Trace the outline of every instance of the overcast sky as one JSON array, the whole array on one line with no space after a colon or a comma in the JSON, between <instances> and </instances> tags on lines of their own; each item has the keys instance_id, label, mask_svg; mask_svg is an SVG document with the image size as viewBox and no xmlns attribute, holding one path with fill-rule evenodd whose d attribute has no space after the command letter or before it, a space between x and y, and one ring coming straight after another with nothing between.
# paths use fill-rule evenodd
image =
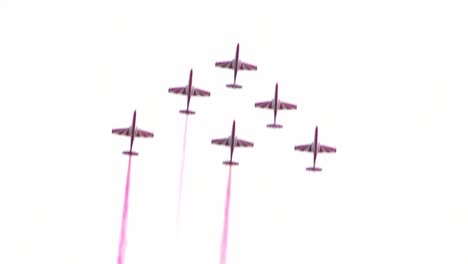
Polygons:
<instances>
[{"instance_id":1,"label":"overcast sky","mask_svg":"<svg viewBox=\"0 0 468 264\"><path fill-rule=\"evenodd\" d=\"M126 264L159 263L218 263L228 168L221 163L229 157L229 148L210 144L212 138L228 137L235 118L237 137L254 142L254 147L234 150L234 160L241 164L233 169L228 264L271 263L392 263L468 263L468 173L465 150L467 146L468 24L466 1L278 1L115 1L95 0L73 1L28 1L0 0L0 119L2 123L0 142L0 263L99 264L116 263L127 163L128 138L111 134L111 129L130 126L133 110L137 109L137 127L156 133L153 139L135 139L134 149L141 154L132 161ZM197 113L189 117L180 245L175 242L176 204L185 118L178 111L186 106L186 97L167 93L168 87L187 85L190 69L193 69L193 85L211 92L211 97L192 98L190 108ZM214 67L214 62L233 59L237 42L240 46L240 59L258 66L257 72L239 72L237 82L244 87L239 90L225 88L233 79L233 71ZM316 164L324 170L315 174L304 169L313 163L313 154L294 151L294 145L312 143L315 125L319 127L319 142L337 148L337 154L319 154ZM273 111L255 108L253 103L272 99L277 81L280 100L299 105L297 111L279 111L277 121L285 127L276 130L265 127L273 121Z\"/></svg>"}]
</instances>

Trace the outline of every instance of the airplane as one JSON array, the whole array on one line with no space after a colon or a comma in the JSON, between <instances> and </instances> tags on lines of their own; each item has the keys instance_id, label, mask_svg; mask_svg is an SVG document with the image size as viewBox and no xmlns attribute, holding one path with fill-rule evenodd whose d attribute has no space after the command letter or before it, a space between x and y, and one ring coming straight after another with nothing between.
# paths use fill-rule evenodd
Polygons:
<instances>
[{"instance_id":1,"label":"airplane","mask_svg":"<svg viewBox=\"0 0 468 264\"><path fill-rule=\"evenodd\" d=\"M133 119L132 124L130 127L126 128L120 128L112 129L112 134L122 135L131 137L130 147L130 151L123 151L124 156L125 155L133 155L135 156L139 154L133 150L133 147L134 137L152 137L155 135L151 132L145 131L140 129L135 126L136 122L136 110L135 110L133 115Z\"/></svg>"},{"instance_id":2,"label":"airplane","mask_svg":"<svg viewBox=\"0 0 468 264\"><path fill-rule=\"evenodd\" d=\"M316 161L317 153L324 153L322 152L329 153L334 153L336 152L336 148L320 144L318 141L318 128L316 125L315 132L314 142L311 144L299 145L295 146L294 150L312 152L314 153L314 160L313 167L306 168L306 170L311 171L321 171L323 170L315 165Z\"/></svg>"},{"instance_id":3,"label":"airplane","mask_svg":"<svg viewBox=\"0 0 468 264\"><path fill-rule=\"evenodd\" d=\"M231 88L238 89L242 88L242 85L236 84L236 79L238 70L257 70L257 66L252 64L246 63L239 60L239 42L237 45L235 57L233 60L227 61L215 62L215 67L227 68L235 70L234 71L234 83L232 84L227 84L226 87Z\"/></svg>"},{"instance_id":4,"label":"airplane","mask_svg":"<svg viewBox=\"0 0 468 264\"><path fill-rule=\"evenodd\" d=\"M239 163L232 160L233 155L234 147L253 147L254 144L251 142L237 138L235 135L235 119L233 122L231 135L227 138L214 139L210 142L213 144L228 146L230 147L230 160L228 161L224 161L223 164L228 165L239 165Z\"/></svg>"},{"instance_id":5,"label":"airplane","mask_svg":"<svg viewBox=\"0 0 468 264\"><path fill-rule=\"evenodd\" d=\"M297 109L297 105L285 102L280 101L278 98L278 83L276 83L275 93L274 97L271 101L259 102L255 103L255 107L273 109L274 113L274 120L273 124L268 124L267 127L272 128L282 128L282 125L276 123L277 110L282 110Z\"/></svg>"},{"instance_id":6,"label":"airplane","mask_svg":"<svg viewBox=\"0 0 468 264\"><path fill-rule=\"evenodd\" d=\"M184 87L178 87L170 88L169 87L168 92L172 93L179 94L187 95L187 106L185 110L181 110L178 112L185 114L195 114L195 112L190 110L189 109L189 105L191 97L192 96L210 96L210 92L197 88L196 88L192 85L192 81L193 71L191 68L189 78L188 85Z\"/></svg>"}]
</instances>

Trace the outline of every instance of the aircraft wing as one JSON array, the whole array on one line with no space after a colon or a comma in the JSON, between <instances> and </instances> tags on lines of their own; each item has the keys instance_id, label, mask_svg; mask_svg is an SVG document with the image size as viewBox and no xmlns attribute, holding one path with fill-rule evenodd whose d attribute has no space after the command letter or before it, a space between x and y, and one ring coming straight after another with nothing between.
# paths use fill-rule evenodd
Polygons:
<instances>
[{"instance_id":1,"label":"aircraft wing","mask_svg":"<svg viewBox=\"0 0 468 264\"><path fill-rule=\"evenodd\" d=\"M303 145L299 145L295 146L295 148L293 149L300 151L313 152L314 146L313 144L305 144Z\"/></svg>"},{"instance_id":2,"label":"aircraft wing","mask_svg":"<svg viewBox=\"0 0 468 264\"><path fill-rule=\"evenodd\" d=\"M236 142L235 148L236 147L253 147L254 144L251 142L245 140L239 139L237 137Z\"/></svg>"},{"instance_id":3,"label":"aircraft wing","mask_svg":"<svg viewBox=\"0 0 468 264\"><path fill-rule=\"evenodd\" d=\"M229 141L230 138L221 138L217 139L214 139L210 142L213 144L228 146L230 146ZM235 147L253 147L254 144L251 142L244 140L240 139L236 139L236 143Z\"/></svg>"},{"instance_id":4,"label":"aircraft wing","mask_svg":"<svg viewBox=\"0 0 468 264\"><path fill-rule=\"evenodd\" d=\"M233 69L234 67L234 60L230 60L232 61L226 61L216 62L215 65L216 67L227 68Z\"/></svg>"},{"instance_id":5,"label":"aircraft wing","mask_svg":"<svg viewBox=\"0 0 468 264\"><path fill-rule=\"evenodd\" d=\"M329 146L323 145L319 145L319 149L318 149L319 151L317 152L336 152L336 148L334 148Z\"/></svg>"},{"instance_id":6,"label":"aircraft wing","mask_svg":"<svg viewBox=\"0 0 468 264\"><path fill-rule=\"evenodd\" d=\"M314 144L307 144L303 145L299 145L295 146L295 150L301 151L312 152L314 151ZM321 153L325 152L328 153L332 152L336 152L336 148L335 148L328 146L319 144L318 152Z\"/></svg>"},{"instance_id":7,"label":"aircraft wing","mask_svg":"<svg viewBox=\"0 0 468 264\"><path fill-rule=\"evenodd\" d=\"M154 137L154 134L151 132L140 129L137 128L136 131L135 136L138 137Z\"/></svg>"},{"instance_id":8,"label":"aircraft wing","mask_svg":"<svg viewBox=\"0 0 468 264\"><path fill-rule=\"evenodd\" d=\"M259 102L255 103L255 107L264 108L272 109L273 108L273 104L271 100L269 101Z\"/></svg>"},{"instance_id":9,"label":"aircraft wing","mask_svg":"<svg viewBox=\"0 0 468 264\"><path fill-rule=\"evenodd\" d=\"M282 110L297 109L297 105L289 103L283 102L280 101L278 105L278 109Z\"/></svg>"},{"instance_id":10,"label":"aircraft wing","mask_svg":"<svg viewBox=\"0 0 468 264\"><path fill-rule=\"evenodd\" d=\"M126 136L130 136L131 127L127 127L129 128L120 128L112 129L112 134L122 135Z\"/></svg>"},{"instance_id":11,"label":"aircraft wing","mask_svg":"<svg viewBox=\"0 0 468 264\"><path fill-rule=\"evenodd\" d=\"M213 144L228 146L229 146L229 138L220 138L218 139L214 139L210 142Z\"/></svg>"},{"instance_id":12,"label":"aircraft wing","mask_svg":"<svg viewBox=\"0 0 468 264\"><path fill-rule=\"evenodd\" d=\"M178 94L182 94L186 95L187 94L187 90L186 87L173 87L175 88L170 88L169 87L168 92Z\"/></svg>"},{"instance_id":13,"label":"aircraft wing","mask_svg":"<svg viewBox=\"0 0 468 264\"><path fill-rule=\"evenodd\" d=\"M192 88L193 94L193 96L210 96L210 92L197 88Z\"/></svg>"},{"instance_id":14,"label":"aircraft wing","mask_svg":"<svg viewBox=\"0 0 468 264\"><path fill-rule=\"evenodd\" d=\"M243 62L239 62L240 64L239 69L242 70L257 70L257 66L255 65Z\"/></svg>"}]
</instances>

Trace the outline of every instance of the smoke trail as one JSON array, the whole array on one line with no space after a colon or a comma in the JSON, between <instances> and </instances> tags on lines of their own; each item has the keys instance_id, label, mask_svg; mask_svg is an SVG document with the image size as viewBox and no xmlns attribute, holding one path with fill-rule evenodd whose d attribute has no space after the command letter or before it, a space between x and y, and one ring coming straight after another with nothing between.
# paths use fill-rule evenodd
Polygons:
<instances>
[{"instance_id":1,"label":"smoke trail","mask_svg":"<svg viewBox=\"0 0 468 264\"><path fill-rule=\"evenodd\" d=\"M232 165L230 165L229 168L229 173L227 186L226 197L225 205L224 222L223 232L222 236L221 249L220 264L225 264L226 262L226 255L228 238L229 218L230 197L231 187L231 181Z\"/></svg>"},{"instance_id":2,"label":"smoke trail","mask_svg":"<svg viewBox=\"0 0 468 264\"><path fill-rule=\"evenodd\" d=\"M119 252L117 262L119 264L123 264L124 262L125 251L126 243L126 233L127 221L128 203L129 193L130 183L131 161L131 159L132 155L129 155L128 167L127 174L125 190L125 194L123 211L121 227L120 241L119 244Z\"/></svg>"},{"instance_id":3,"label":"smoke trail","mask_svg":"<svg viewBox=\"0 0 468 264\"><path fill-rule=\"evenodd\" d=\"M186 115L184 132L183 147L182 152L181 165L179 179L178 194L177 215L176 223L177 225L177 237L179 237L180 227L180 222L181 206L181 202L183 183L183 179L185 163L186 148L187 134L188 119L188 115Z\"/></svg>"}]
</instances>

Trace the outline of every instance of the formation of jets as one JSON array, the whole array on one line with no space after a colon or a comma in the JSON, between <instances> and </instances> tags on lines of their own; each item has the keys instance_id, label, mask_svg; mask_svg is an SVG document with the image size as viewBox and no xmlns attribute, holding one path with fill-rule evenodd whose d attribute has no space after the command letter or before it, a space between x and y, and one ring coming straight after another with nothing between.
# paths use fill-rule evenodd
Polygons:
<instances>
[{"instance_id":1,"label":"formation of jets","mask_svg":"<svg viewBox=\"0 0 468 264\"><path fill-rule=\"evenodd\" d=\"M177 94L186 95L187 99L186 108L178 112L186 115L195 114L195 112L189 109L191 96L209 97L211 95L209 91L198 88L193 85L193 71L191 68L187 86L169 88L167 92ZM272 100L259 102L254 103L256 108L273 109L273 124L267 124L267 128L282 128L282 125L277 123L277 114L278 110L297 110L297 105L279 100L278 93L278 83L276 83L274 96ZM236 84L237 74L239 70L257 71L257 65L244 62L239 59L239 44L237 44L236 51L234 59L227 61L220 61L215 63L215 67L227 68L234 70L234 79L232 84L226 84L227 88L239 89L243 86L237 83ZM235 132L236 121L233 120L231 134L226 138L212 139L211 144L222 145L230 147L230 159L222 163L231 166L240 164L233 160L234 147L253 147L253 142L241 139L236 137ZM317 153L332 153L336 152L336 148L324 145L318 142L318 128L316 126L314 140L311 144L298 145L293 148L298 151L313 152L313 166L305 169L309 171L321 171L322 169L316 166ZM124 135L130 137L130 150L122 153L126 155L139 155L133 149L133 145L134 137L153 137L153 133L139 129L135 126L136 120L136 110L133 116L133 121L131 126L127 128L120 128L111 130L113 134Z\"/></svg>"}]
</instances>

